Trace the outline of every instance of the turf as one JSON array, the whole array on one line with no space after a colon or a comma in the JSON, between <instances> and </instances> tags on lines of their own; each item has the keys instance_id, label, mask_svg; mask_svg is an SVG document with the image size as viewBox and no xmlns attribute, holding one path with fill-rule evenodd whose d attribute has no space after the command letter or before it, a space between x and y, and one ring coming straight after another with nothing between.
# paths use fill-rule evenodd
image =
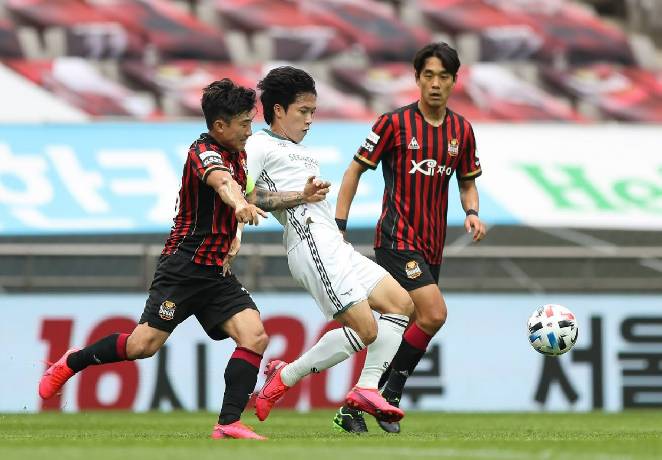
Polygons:
<instances>
[{"instance_id":1,"label":"turf","mask_svg":"<svg viewBox=\"0 0 662 460\"><path fill-rule=\"evenodd\" d=\"M336 432L331 426L333 411L315 411L303 414L286 411L274 411L267 422L259 423L248 413L244 418L260 433L271 438L266 442L228 440L214 441L208 437L216 415L209 413L132 413L118 412L67 414L50 413L0 415L0 456L1 460L20 459L83 459L87 460L172 459L198 460L227 458L235 460L252 459L322 460L327 459L437 459L570 460L580 459L601 460L662 459L662 411L608 413L550 413L502 414L409 413L403 424L403 434L389 435L382 432L373 421L369 420L370 434L359 436Z\"/></svg>"}]
</instances>

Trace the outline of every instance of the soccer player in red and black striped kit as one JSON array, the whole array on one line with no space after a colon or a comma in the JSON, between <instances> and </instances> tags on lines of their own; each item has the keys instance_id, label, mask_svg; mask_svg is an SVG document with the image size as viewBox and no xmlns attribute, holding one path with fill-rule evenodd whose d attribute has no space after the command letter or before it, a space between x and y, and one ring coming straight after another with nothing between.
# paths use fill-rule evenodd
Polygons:
<instances>
[{"instance_id":1,"label":"soccer player in red and black striped kit","mask_svg":"<svg viewBox=\"0 0 662 460\"><path fill-rule=\"evenodd\" d=\"M446 234L446 218L448 202L448 188L451 177L455 172L458 181L461 203L466 213L465 229L473 234L473 241L478 242L486 235L486 227L478 216L479 198L475 180L481 173L473 130L469 121L446 106L456 80L460 64L457 52L445 43L432 43L419 50L413 60L416 82L420 89L420 100L383 115L377 121L344 174L336 205L336 220L340 229L345 231L350 207L361 176L368 169L375 169L381 160L385 186L382 212L377 224L374 247L376 259L409 293L415 306L415 313L396 354L380 383L383 397L392 404L398 405L408 376L412 374L432 338L446 320L447 308L438 286L440 266ZM357 432L366 431L361 415L343 406L336 417L336 424L347 431ZM386 432L400 432L399 423L378 422Z\"/></svg>"},{"instance_id":2,"label":"soccer player in red and black striped kit","mask_svg":"<svg viewBox=\"0 0 662 460\"><path fill-rule=\"evenodd\" d=\"M211 83L203 92L202 107L208 129L190 147L183 171L182 184L179 195L179 208L169 237L158 263L145 308L138 325L131 334L112 334L82 349L71 349L45 371L39 385L39 395L46 400L57 393L68 379L88 366L151 357L160 349L178 324L193 314L212 340L221 340L231 337L237 344L225 370L225 391L220 415L212 433L213 439L230 438L265 439L240 422L240 417L255 386L262 356L268 341L257 307L246 290L228 268L240 245L241 228L245 223L254 224L271 209L283 209L323 200L328 192L328 182L309 180L302 192L270 192L257 189L246 195L247 175L245 144L251 133L251 126L255 111L256 96L254 90L236 86L229 78Z\"/></svg>"}]
</instances>

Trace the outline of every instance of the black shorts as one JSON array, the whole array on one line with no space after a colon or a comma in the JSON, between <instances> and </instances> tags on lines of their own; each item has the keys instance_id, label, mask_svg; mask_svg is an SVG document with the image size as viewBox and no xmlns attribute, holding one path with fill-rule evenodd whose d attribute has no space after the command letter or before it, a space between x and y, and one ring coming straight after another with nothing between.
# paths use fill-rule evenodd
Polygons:
<instances>
[{"instance_id":1,"label":"black shorts","mask_svg":"<svg viewBox=\"0 0 662 460\"><path fill-rule=\"evenodd\" d=\"M248 292L233 274L223 276L221 267L198 265L184 257L175 254L160 257L143 314L138 323L147 323L152 327L170 333L182 322L194 314L209 337L214 340L222 340L229 337L219 326L242 310L250 308L257 310L256 306Z\"/></svg>"},{"instance_id":2,"label":"black shorts","mask_svg":"<svg viewBox=\"0 0 662 460\"><path fill-rule=\"evenodd\" d=\"M438 284L440 273L440 264L430 266L419 252L407 250L394 250L383 248L375 248L376 262L390 273L398 282L402 287L409 291L431 284Z\"/></svg>"}]
</instances>

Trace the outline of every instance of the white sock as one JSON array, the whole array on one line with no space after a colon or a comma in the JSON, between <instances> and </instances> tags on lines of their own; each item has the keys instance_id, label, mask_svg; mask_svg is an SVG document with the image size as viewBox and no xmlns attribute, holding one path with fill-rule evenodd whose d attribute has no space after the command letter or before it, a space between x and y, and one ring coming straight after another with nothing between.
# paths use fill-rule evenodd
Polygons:
<instances>
[{"instance_id":1,"label":"white sock","mask_svg":"<svg viewBox=\"0 0 662 460\"><path fill-rule=\"evenodd\" d=\"M347 327L332 330L323 335L317 343L293 362L285 366L281 374L281 378L284 384L290 387L296 384L299 380L313 372L320 372L329 368L343 361L355 353L361 350L365 347L358 334L353 330Z\"/></svg>"},{"instance_id":2,"label":"white sock","mask_svg":"<svg viewBox=\"0 0 662 460\"><path fill-rule=\"evenodd\" d=\"M368 346L368 351L365 363L363 369L356 386L363 388L377 388L380 377L392 360L400 345L403 333L408 323L409 319L406 315L392 314L381 315L378 321L378 332L376 340Z\"/></svg>"}]
</instances>

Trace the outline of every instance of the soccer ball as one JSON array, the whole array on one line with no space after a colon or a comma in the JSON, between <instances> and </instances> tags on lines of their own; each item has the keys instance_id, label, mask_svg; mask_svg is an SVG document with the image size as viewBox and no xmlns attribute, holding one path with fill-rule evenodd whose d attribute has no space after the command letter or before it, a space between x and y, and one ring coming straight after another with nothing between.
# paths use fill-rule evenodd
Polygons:
<instances>
[{"instance_id":1,"label":"soccer ball","mask_svg":"<svg viewBox=\"0 0 662 460\"><path fill-rule=\"evenodd\" d=\"M572 348L576 342L578 335L578 329L576 320L574 315L570 310L563 306L554 304L548 304L540 307L535 310L528 320L528 328L529 340L533 348L540 353L545 355L552 356L564 354Z\"/></svg>"}]
</instances>

